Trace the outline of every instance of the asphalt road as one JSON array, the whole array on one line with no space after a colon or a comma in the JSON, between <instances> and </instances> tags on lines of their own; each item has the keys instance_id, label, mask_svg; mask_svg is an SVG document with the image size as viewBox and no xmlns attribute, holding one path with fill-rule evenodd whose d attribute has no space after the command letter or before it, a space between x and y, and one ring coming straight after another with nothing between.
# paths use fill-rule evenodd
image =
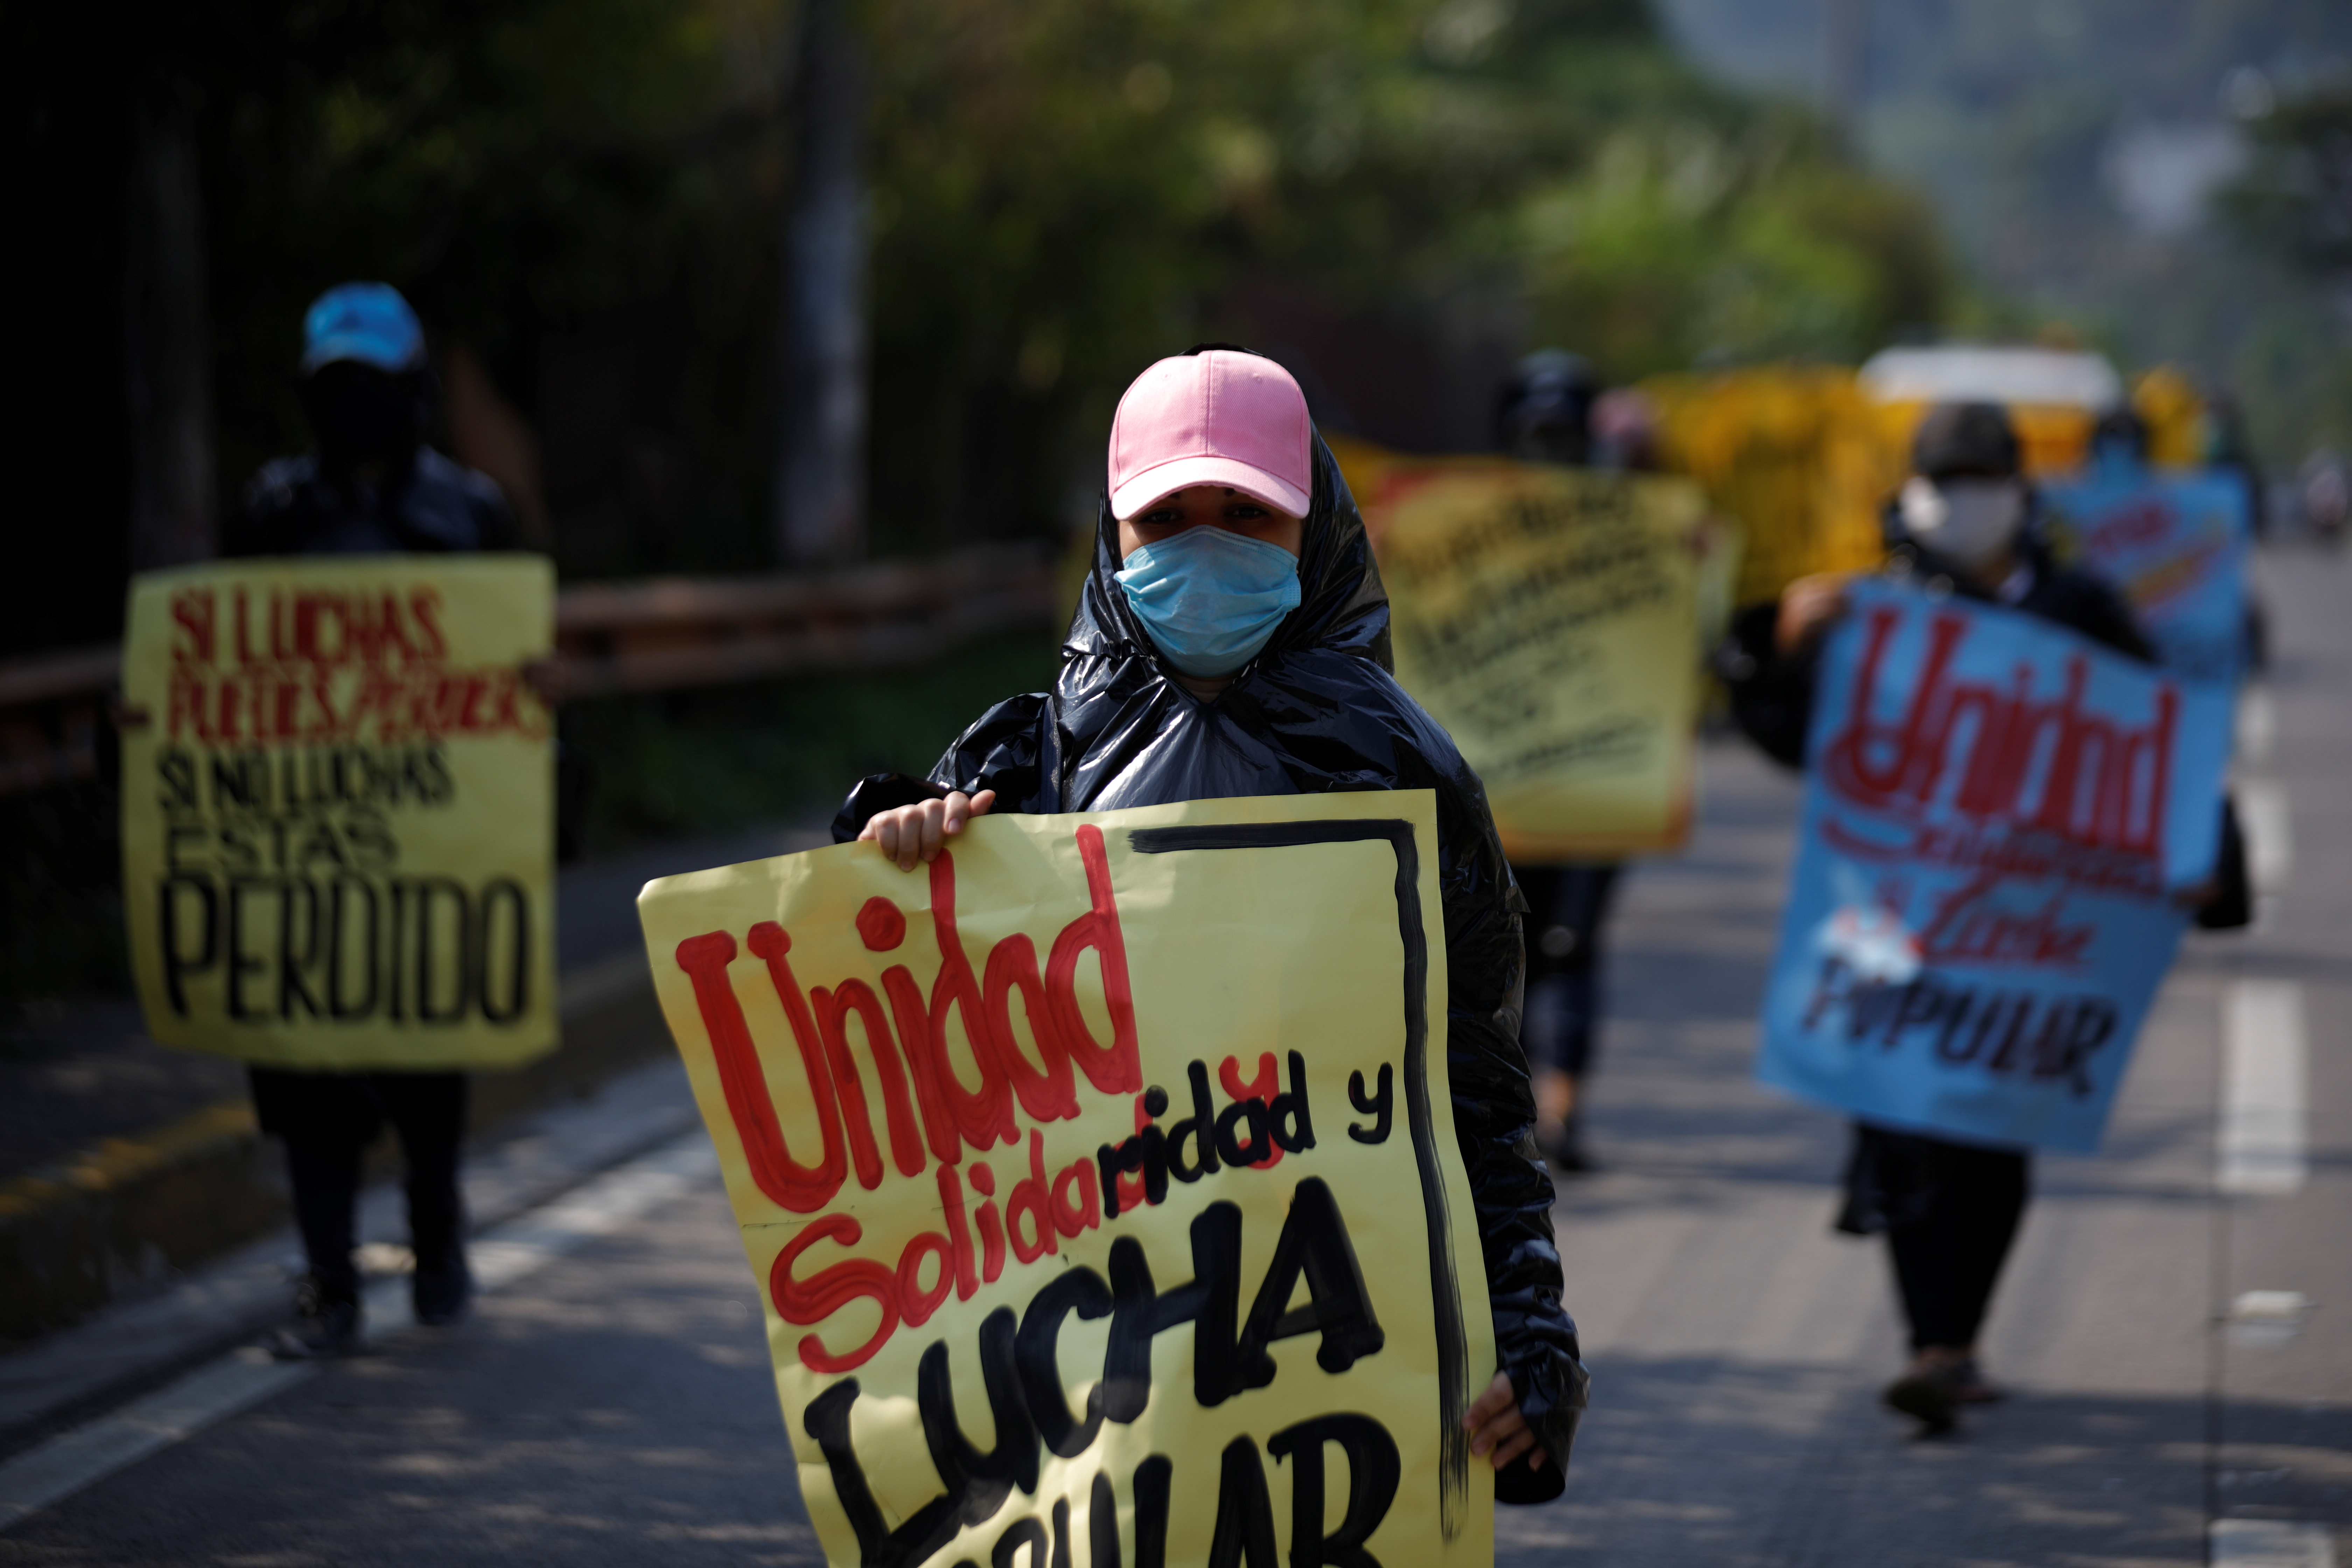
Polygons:
<instances>
[{"instance_id":1,"label":"asphalt road","mask_svg":"<svg viewBox=\"0 0 2352 1568\"><path fill-rule=\"evenodd\" d=\"M1985 1342L1990 1370L2016 1393L1951 1441L1917 1442L1874 1400L1902 1358L1881 1249L1829 1232L1843 1125L1751 1085L1752 1014L1774 935L1797 788L1730 742L1711 747L1703 826L1687 855L1638 871L1612 936L1612 1011L1592 1120L1606 1172L1565 1188L1558 1223L1596 1385L1567 1498L1499 1519L1502 1562L1603 1564L2184 1564L2206 1562L2316 1568L2352 1549L2352 566L2294 552L2263 563L2277 660L2239 764L2274 889L2254 933L2192 938L2142 1041L2103 1156L2039 1162L2036 1200ZM759 1334L755 1289L716 1183L701 1182L488 1297L475 1322L447 1334L413 1335L283 1391L37 1513L0 1539L0 1560L30 1564L815 1563ZM2254 1117L2271 1163L2218 1191L2225 1103ZM2300 1165L2277 1155L2299 1125L2307 1149Z\"/></svg>"}]
</instances>

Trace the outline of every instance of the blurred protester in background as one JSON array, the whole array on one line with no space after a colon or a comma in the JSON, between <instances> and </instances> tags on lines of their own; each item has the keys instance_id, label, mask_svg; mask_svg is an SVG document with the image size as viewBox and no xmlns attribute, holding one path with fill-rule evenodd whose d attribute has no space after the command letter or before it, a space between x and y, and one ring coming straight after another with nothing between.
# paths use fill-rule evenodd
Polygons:
<instances>
[{"instance_id":1,"label":"blurred protester in background","mask_svg":"<svg viewBox=\"0 0 2352 1568\"><path fill-rule=\"evenodd\" d=\"M311 306L306 320L302 397L318 446L314 451L266 463L250 482L240 508L225 526L223 555L247 556L490 551L514 548L520 538L496 482L444 457L425 442L436 394L419 322L400 293L384 284L350 283L330 290Z\"/></svg>"},{"instance_id":2,"label":"blurred protester in background","mask_svg":"<svg viewBox=\"0 0 2352 1568\"><path fill-rule=\"evenodd\" d=\"M2090 443L2091 466L2104 479L2156 483L2147 469L2152 439L2147 424L2128 404L2107 410L2095 422ZM2262 537L2264 493L2256 466L2244 455L2242 422L2225 397L2218 396L2209 407L2209 424L2232 433L2209 444L2209 451L2235 452L2235 457L2211 457L2208 465L2220 472L2235 475L2245 487L2252 536ZM2268 618L2249 575L2242 612L2242 648L2248 672L2257 675L2268 667Z\"/></svg>"},{"instance_id":3,"label":"blurred protester in background","mask_svg":"<svg viewBox=\"0 0 2352 1568\"><path fill-rule=\"evenodd\" d=\"M286 556L395 552L462 552L512 548L517 534L497 485L425 444L435 393L421 323L398 292L383 283L348 283L326 291L307 312L302 365L304 403L318 443L315 452L270 461L256 475L224 532L225 556ZM468 1097L462 1072L312 1072L254 1066L249 1072L260 1128L285 1142L296 1215L310 1270L297 1289L295 1321L275 1333L272 1352L286 1359L339 1356L359 1348L362 1327L354 1242L363 1154L388 1121L397 1133L406 1164L406 1194L415 1264L411 1297L418 1322L444 1326L463 1318L472 1293L458 1168Z\"/></svg>"},{"instance_id":4,"label":"blurred protester in background","mask_svg":"<svg viewBox=\"0 0 2352 1568\"><path fill-rule=\"evenodd\" d=\"M1976 1341L2029 1198L2030 1152L1966 1143L1856 1121L1837 1229L1858 1235L1885 1233L1914 1359L1884 1393L1885 1403L1937 1433L1951 1429L1959 1406L2001 1397L1979 1367ZM2020 444L2005 411L1988 404L1953 404L1930 409L1916 434L1911 475L1887 510L1885 576L1921 583L1927 590L2004 605L2065 626L2130 658L2152 663L2153 653L2124 600L2090 575L2054 566L2031 526L2034 499L2021 473ZM1775 602L1741 610L1717 660L1738 724L1767 754L1791 767L1803 766L1817 664L1823 636L1845 608L1852 573L1799 578Z\"/></svg>"},{"instance_id":5,"label":"blurred protester in background","mask_svg":"<svg viewBox=\"0 0 2352 1568\"><path fill-rule=\"evenodd\" d=\"M2257 541L2267 535L2269 500L2262 465L2253 448L2242 409L2235 397L2226 391L2215 391L2206 398L2204 465L2212 468L2239 475L2245 487L2251 510L2251 528Z\"/></svg>"},{"instance_id":6,"label":"blurred protester in background","mask_svg":"<svg viewBox=\"0 0 2352 1568\"><path fill-rule=\"evenodd\" d=\"M1554 1173L1580 1174L1596 1167L1580 1132L1581 1087L1591 1065L1601 1005L1601 936L1622 868L1613 860L1541 864L1514 861L1511 869L1530 908L1526 919L1528 967L1520 1037L1534 1081L1537 1142ZM1650 438L1638 405L1602 392L1587 361L1561 350L1544 350L1523 358L1497 400L1496 439L1502 450L1519 460L1580 467L1628 467L1628 457L1647 452Z\"/></svg>"},{"instance_id":7,"label":"blurred protester in background","mask_svg":"<svg viewBox=\"0 0 2352 1568\"><path fill-rule=\"evenodd\" d=\"M2300 477L2300 502L2303 522L2315 537L2331 545L2339 542L2345 532L2348 516L2352 518L2352 482L2341 459L2332 452L2321 450L2305 460Z\"/></svg>"}]
</instances>

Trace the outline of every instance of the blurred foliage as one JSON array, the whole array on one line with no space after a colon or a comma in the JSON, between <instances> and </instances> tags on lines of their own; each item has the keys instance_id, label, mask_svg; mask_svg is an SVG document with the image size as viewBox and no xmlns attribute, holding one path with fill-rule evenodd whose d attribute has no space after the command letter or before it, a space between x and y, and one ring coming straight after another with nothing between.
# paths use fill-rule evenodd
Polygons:
<instances>
[{"instance_id":1,"label":"blurred foliage","mask_svg":"<svg viewBox=\"0 0 2352 1568\"><path fill-rule=\"evenodd\" d=\"M1714 89L1676 60L1638 0L1301 0L1277 7L1234 0L876 0L880 90L877 117L877 491L880 527L911 542L966 528L1030 527L1091 504L1100 434L1118 392L1144 363L1211 331L1219 290L1246 277L1279 277L1338 310L1403 321L1441 338L1515 317L1515 351L1540 339L1576 345L1620 379L1708 357L1860 356L1899 323L1935 321L1942 304L1941 256L1925 208L1846 166L1804 118Z\"/></svg>"},{"instance_id":2,"label":"blurred foliage","mask_svg":"<svg viewBox=\"0 0 2352 1568\"><path fill-rule=\"evenodd\" d=\"M1932 217L1915 199L1857 171L1806 116L1713 86L1681 62L1636 0L864 0L872 58L873 534L877 550L904 552L978 535L1055 531L1091 500L1110 404L1142 364L1210 333L1232 289L1265 278L1438 340L1483 333L1504 353L1547 341L1585 349L1610 376L1773 355L1855 359L1902 326L1938 321L1948 290ZM785 107L793 17L790 0L505 0L498 5L297 0L218 14L211 142L224 484L303 438L290 374L302 303L341 277L379 276L409 290L442 340L469 345L542 428L568 572L743 569L765 564L778 208L790 185ZM631 518L585 543L574 540L562 488L563 429L588 426L611 474L592 499ZM627 404L587 426L564 413L593 395Z\"/></svg>"},{"instance_id":3,"label":"blurred foliage","mask_svg":"<svg viewBox=\"0 0 2352 1568\"><path fill-rule=\"evenodd\" d=\"M805 677L799 679L657 695L609 697L566 705L562 733L594 769L586 847L591 856L679 835L719 832L763 820L830 816L855 781L877 771L926 772L959 733L991 705L1015 692L1041 689L1054 677L1058 638L1041 633L988 638L931 666Z\"/></svg>"},{"instance_id":4,"label":"blurred foliage","mask_svg":"<svg viewBox=\"0 0 2352 1568\"><path fill-rule=\"evenodd\" d=\"M462 341L534 413L574 390L563 384L565 342L604 322L629 321L660 352L626 369L644 381L627 411L693 475L688 522L648 559L610 563L685 567L758 564L765 542L759 489L766 476L769 321L774 307L772 206L783 182L782 142L774 122L777 16L751 0L504 0L495 6L435 0L365 5L341 0L290 0L217 11L207 51L215 101L206 150L215 288L215 337L224 485L236 485L265 458L307 442L293 378L303 305L321 289L348 277L383 278L409 292L442 345Z\"/></svg>"},{"instance_id":5,"label":"blurred foliage","mask_svg":"<svg viewBox=\"0 0 2352 1568\"><path fill-rule=\"evenodd\" d=\"M2230 227L2209 221L2201 196L2249 152L2256 170L2285 171L2278 117L2340 79L2352 58L2352 8L2339 0L1969 0L1969 4L1868 5L1864 101L1839 109L1872 166L1930 194L1964 274L1948 323L1972 335L2031 338L2056 327L2109 352L2126 372L2163 362L2189 365L2207 390L2236 393L2262 458L2289 468L2315 445L2352 446L2352 318L2326 284L2285 261L2284 231L2265 219L2256 247L2235 244ZM1752 89L1819 97L1823 57L1821 0L1659 0L1675 35L1699 61Z\"/></svg>"},{"instance_id":6,"label":"blurred foliage","mask_svg":"<svg viewBox=\"0 0 2352 1568\"><path fill-rule=\"evenodd\" d=\"M2252 125L2250 165L2221 196L2223 211L2243 233L2324 279L2352 279L2352 77L2346 77L2278 103Z\"/></svg>"}]
</instances>

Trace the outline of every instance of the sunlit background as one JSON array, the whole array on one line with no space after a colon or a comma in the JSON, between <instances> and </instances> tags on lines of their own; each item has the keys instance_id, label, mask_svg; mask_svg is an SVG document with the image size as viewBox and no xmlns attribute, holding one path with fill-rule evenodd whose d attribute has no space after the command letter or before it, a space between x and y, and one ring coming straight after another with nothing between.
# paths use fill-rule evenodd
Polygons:
<instances>
[{"instance_id":1,"label":"sunlit background","mask_svg":"<svg viewBox=\"0 0 2352 1568\"><path fill-rule=\"evenodd\" d=\"M0 578L0 653L92 647L117 636L127 570L192 554L261 461L307 444L294 371L302 306L328 283L360 276L395 283L427 321L444 395L439 442L498 479L566 582L762 572L1028 538L1060 541L1092 511L1111 401L1144 363L1203 338L1257 346L1297 370L1327 430L1410 451L1486 447L1496 386L1517 355L1548 344L1588 355L1605 382L1778 362L1851 366L1890 344L1979 338L2103 350L2127 376L2178 366L2278 480L2352 441L2352 11L2322 0L1984 0L1937 5L1806 0L896 0L802 9L781 0L614 0L364 5L314 1L134 8L13 4L0 21L11 122L12 561ZM600 757L596 844L805 808L869 765L920 765L980 696L1041 682L1052 641L1045 632L982 643L948 668L580 705L567 731ZM846 529L795 531L786 500L795 289L862 354L865 434ZM65 881L105 889L104 849ZM19 887L66 886L18 859Z\"/></svg>"}]
</instances>

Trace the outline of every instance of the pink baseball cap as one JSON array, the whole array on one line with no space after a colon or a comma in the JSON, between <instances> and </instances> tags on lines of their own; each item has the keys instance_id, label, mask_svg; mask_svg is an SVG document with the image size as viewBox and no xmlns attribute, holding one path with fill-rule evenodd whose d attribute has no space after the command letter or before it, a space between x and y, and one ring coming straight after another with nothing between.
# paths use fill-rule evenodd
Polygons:
<instances>
[{"instance_id":1,"label":"pink baseball cap","mask_svg":"<svg viewBox=\"0 0 2352 1568\"><path fill-rule=\"evenodd\" d=\"M1124 394L1114 420L1108 448L1108 482L1112 514L1129 519L1177 490L1198 485L1228 486L1276 510L1302 518L1311 507L1312 426L1304 395L1294 378L1273 360L1242 351L1208 350L1161 360L1146 370Z\"/></svg>"}]
</instances>

